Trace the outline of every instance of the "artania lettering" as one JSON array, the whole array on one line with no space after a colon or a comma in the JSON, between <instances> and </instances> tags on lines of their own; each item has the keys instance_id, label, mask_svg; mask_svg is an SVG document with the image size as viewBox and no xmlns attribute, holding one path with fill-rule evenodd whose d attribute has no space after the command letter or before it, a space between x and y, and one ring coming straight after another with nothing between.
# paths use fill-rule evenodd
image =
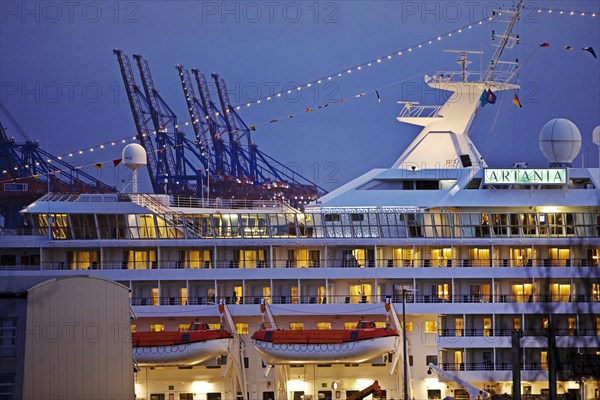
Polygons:
<instances>
[{"instance_id":1,"label":"artania lettering","mask_svg":"<svg viewBox=\"0 0 600 400\"><path fill-rule=\"evenodd\" d=\"M547 185L551 184L556 185L567 183L567 170L563 168L545 169L511 169L484 169L484 184L500 184L504 185L519 184L532 184Z\"/></svg>"}]
</instances>

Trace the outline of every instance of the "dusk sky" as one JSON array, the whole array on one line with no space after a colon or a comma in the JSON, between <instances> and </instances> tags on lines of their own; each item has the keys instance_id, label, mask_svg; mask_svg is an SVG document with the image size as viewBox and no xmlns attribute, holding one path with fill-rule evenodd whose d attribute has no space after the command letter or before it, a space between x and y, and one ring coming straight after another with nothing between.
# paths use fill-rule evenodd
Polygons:
<instances>
[{"instance_id":1,"label":"dusk sky","mask_svg":"<svg viewBox=\"0 0 600 400\"><path fill-rule=\"evenodd\" d=\"M343 76L302 90L300 95L243 107L239 112L248 125L258 125L252 137L261 150L330 190L373 168L390 167L420 129L395 121L401 108L397 101L408 100L428 104L441 104L445 97L426 89L422 78L439 70L457 70L456 54L442 53L443 49L483 50L484 70L492 52L491 31L501 32L505 25L484 22L451 37L435 38L489 16L494 6L508 7L512 2L466 1L259 1L255 2L189 1L73 1L39 2L3 1L0 5L0 98L32 139L39 139L41 147L58 156L84 149L84 153L67 160L112 185L129 175L122 166L113 169L112 160L120 157L121 146L89 152L101 144L135 135L135 128L113 49L119 48L129 55L139 53L149 61L157 89L183 122L189 118L175 65L180 64L207 73L219 73L227 82L233 104L244 104L280 91L287 85L310 82L433 39L433 43ZM520 34L520 44L503 59L527 61L517 77L522 89L500 94L497 104L484 107L474 123L472 138L490 165L508 166L519 160L538 166L548 165L537 145L540 129L550 119L563 116L578 125L583 138L582 151L573 164L579 167L585 154L585 166L598 166L598 148L592 143L591 132L600 122L600 60L580 49L591 46L600 56L600 1L526 1L526 9L514 33ZM480 56L474 56L471 70L481 69ZM521 100L521 110L511 103L515 93ZM105 163L101 171L94 168L93 163ZM193 137L192 127L186 127L186 135ZM557 10L578 11L574 16ZM284 117L289 114L298 114L292 120ZM378 89L381 103L372 90ZM539 49L542 42L551 46Z\"/></svg>"}]
</instances>

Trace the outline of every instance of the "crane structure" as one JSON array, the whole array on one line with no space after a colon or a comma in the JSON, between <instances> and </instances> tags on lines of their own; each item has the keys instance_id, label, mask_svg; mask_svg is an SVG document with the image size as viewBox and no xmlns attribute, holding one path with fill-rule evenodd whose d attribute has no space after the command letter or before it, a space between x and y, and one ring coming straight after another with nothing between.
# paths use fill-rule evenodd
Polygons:
<instances>
[{"instance_id":1,"label":"crane structure","mask_svg":"<svg viewBox=\"0 0 600 400\"><path fill-rule=\"evenodd\" d=\"M201 195L209 198L267 200L281 201L300 208L325 192L322 188L259 150L250 133L254 129L247 125L232 106L224 79L215 73L211 75L214 85L212 93L205 75L195 69L188 70L180 64L176 65L190 119L184 125L192 125L194 135L192 139L187 138L177 122L177 116L156 89L147 60L137 54L133 55L137 65L142 85L138 86L128 57L120 50L115 51L137 131L137 137L148 154L148 170L154 192L178 195Z\"/></svg>"},{"instance_id":2,"label":"crane structure","mask_svg":"<svg viewBox=\"0 0 600 400\"><path fill-rule=\"evenodd\" d=\"M116 192L115 188L105 184L87 173L40 148L38 141L31 139L8 110L4 104L0 102L0 131L0 216L4 219L4 227L17 227L20 223L19 211L24 207L48 192L111 193ZM19 134L20 140L8 135L8 123ZM6 125L2 125L2 119L6 120Z\"/></svg>"},{"instance_id":3,"label":"crane structure","mask_svg":"<svg viewBox=\"0 0 600 400\"><path fill-rule=\"evenodd\" d=\"M375 380L373 384L372 384L366 388L346 398L346 400L360 400L374 393L379 397L382 395L382 391L379 385L377 380Z\"/></svg>"},{"instance_id":4,"label":"crane structure","mask_svg":"<svg viewBox=\"0 0 600 400\"><path fill-rule=\"evenodd\" d=\"M469 396L469 400L484 399L490 398L490 394L488 392L481 389L458 377L451 374L439 367L429 362L427 374L432 374L432 371L436 371L438 375L443 377L448 380L456 383L463 387L467 392Z\"/></svg>"}]
</instances>

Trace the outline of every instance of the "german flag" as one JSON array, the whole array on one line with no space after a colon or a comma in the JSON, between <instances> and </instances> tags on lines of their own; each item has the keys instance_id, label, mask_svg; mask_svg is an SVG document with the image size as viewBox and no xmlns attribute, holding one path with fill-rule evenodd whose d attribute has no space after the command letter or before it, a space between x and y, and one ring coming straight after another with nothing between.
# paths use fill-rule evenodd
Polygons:
<instances>
[{"instance_id":1,"label":"german flag","mask_svg":"<svg viewBox=\"0 0 600 400\"><path fill-rule=\"evenodd\" d=\"M517 94L515 94L513 100L513 102L517 107L522 108L522 105L519 99Z\"/></svg>"}]
</instances>

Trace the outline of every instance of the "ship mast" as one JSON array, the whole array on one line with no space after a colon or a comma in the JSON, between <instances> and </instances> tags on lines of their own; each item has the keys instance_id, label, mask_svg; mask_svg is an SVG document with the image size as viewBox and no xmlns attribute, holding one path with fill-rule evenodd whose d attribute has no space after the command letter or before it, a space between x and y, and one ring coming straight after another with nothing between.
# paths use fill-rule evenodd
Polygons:
<instances>
[{"instance_id":1,"label":"ship mast","mask_svg":"<svg viewBox=\"0 0 600 400\"><path fill-rule=\"evenodd\" d=\"M500 61L505 49L510 49L519 43L519 36L512 33L524 4L522 0L511 10L496 10L493 14L496 23L505 23L506 27L501 35L492 30L495 51L485 72L469 72L468 67L471 62L467 57L471 54L483 54L479 51L459 50L443 50L447 53L459 53L458 63L461 67L460 71L438 71L431 77L425 76L426 83L433 88L452 92L450 98L441 106L423 105L410 101L403 101L404 106L397 119L402 122L424 127L421 132L395 162L393 167L415 171L425 169L483 167L488 166L469 136L472 123L477 110L484 105L480 101L484 92L490 90L495 92L520 88L517 84L511 83L518 70L518 61Z\"/></svg>"}]
</instances>

